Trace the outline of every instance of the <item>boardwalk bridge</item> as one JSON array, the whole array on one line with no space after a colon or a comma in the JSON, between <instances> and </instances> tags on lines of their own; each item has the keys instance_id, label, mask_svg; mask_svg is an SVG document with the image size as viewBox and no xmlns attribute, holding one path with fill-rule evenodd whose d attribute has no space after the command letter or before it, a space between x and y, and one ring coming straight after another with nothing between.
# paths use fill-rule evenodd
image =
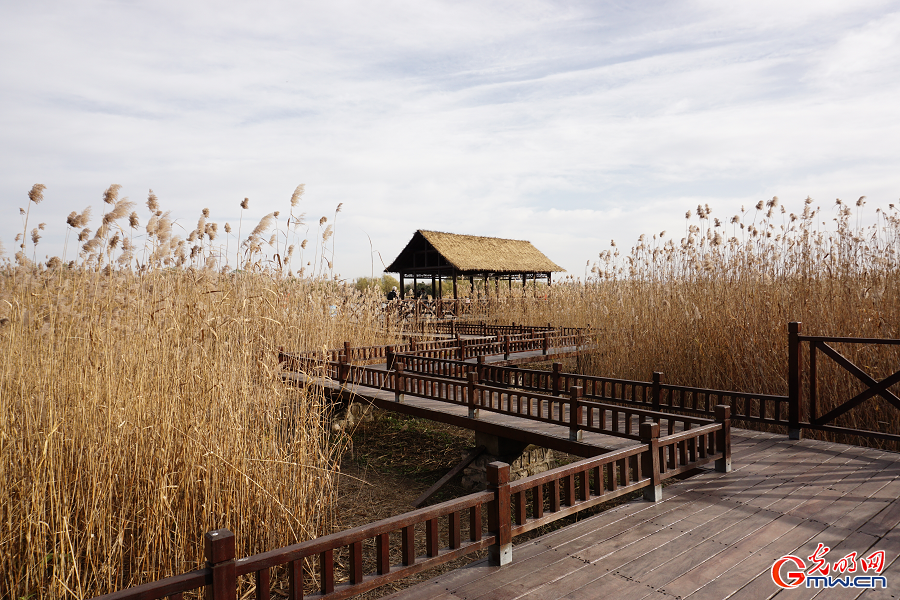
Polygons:
<instances>
[{"instance_id":1,"label":"boardwalk bridge","mask_svg":"<svg viewBox=\"0 0 900 600\"><path fill-rule=\"evenodd\" d=\"M180 598L183 592L206 586L208 598L235 599L238 577L253 577L256 599L270 599L272 568L287 568L290 597L346 598L486 548L489 557L396 594L395 598L611 598L696 598L843 597L889 598L900 569L900 455L891 452L799 438L805 428L900 442L898 435L836 426L836 418L876 395L900 408L890 387L900 381L900 371L881 381L874 380L832 348L834 343L896 343L900 341L801 336L798 322L789 327L789 395L779 396L670 385L657 373L648 383L563 372L557 361L551 370L521 368L523 364L575 356L590 349L591 341L582 331L532 327L525 331L467 331L453 324L452 338L356 349L348 345L326 353L281 354L286 379L302 379L386 409L462 426L496 438L537 444L585 457L569 465L511 482L507 463L490 463L486 490L359 527L249 557L235 558L233 533L222 529L206 534L207 568L110 594L104 598ZM815 353L827 355L866 385L864 391L819 417L815 397ZM514 537L621 496L635 493L642 497L514 547ZM790 554L812 566L811 557L824 557L833 571L805 578L816 585L808 588L777 569L782 588L773 579L772 564ZM801 367L810 365L808 398L801 402ZM346 582L335 576L336 555L347 565ZM781 431L776 433L731 427L737 423ZM807 347L811 361L800 360Z\"/></svg>"}]
</instances>

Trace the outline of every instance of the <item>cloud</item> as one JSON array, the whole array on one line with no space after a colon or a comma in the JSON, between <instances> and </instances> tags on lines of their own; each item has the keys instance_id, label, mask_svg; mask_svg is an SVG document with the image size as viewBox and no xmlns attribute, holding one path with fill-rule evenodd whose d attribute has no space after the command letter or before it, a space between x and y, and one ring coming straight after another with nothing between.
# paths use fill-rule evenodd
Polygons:
<instances>
[{"instance_id":1,"label":"cloud","mask_svg":"<svg viewBox=\"0 0 900 600\"><path fill-rule=\"evenodd\" d=\"M0 166L0 236L9 251L20 226L14 216L34 182L46 183L46 200L38 209L51 228L38 250L60 254L66 213L90 203L99 208L101 192L111 183L122 183L123 193L142 201L150 187L182 223L193 223L207 205L215 220L237 222L240 200L250 196L253 217L284 209L296 184L308 184L302 208L312 221L346 203L337 223L336 269L348 277L370 273L372 249L389 262L418 228L528 239L575 275L613 239L627 246L641 234L682 228L684 211L702 202L731 215L742 204L777 195L785 199L869 196L871 206L896 200L900 186L897 164L900 11L895 3L768 3L662 2L623 7L613 3L516 2L322 3L61 3L8 3L0 7Z\"/></svg>"}]
</instances>

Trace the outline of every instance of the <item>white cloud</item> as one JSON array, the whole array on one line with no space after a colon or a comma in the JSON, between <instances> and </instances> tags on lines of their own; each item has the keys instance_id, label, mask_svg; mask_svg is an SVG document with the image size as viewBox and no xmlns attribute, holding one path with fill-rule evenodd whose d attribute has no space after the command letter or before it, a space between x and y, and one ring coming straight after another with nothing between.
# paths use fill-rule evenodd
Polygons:
<instances>
[{"instance_id":1,"label":"white cloud","mask_svg":"<svg viewBox=\"0 0 900 600\"><path fill-rule=\"evenodd\" d=\"M337 223L337 269L349 277L371 272L371 245L389 263L418 227L529 239L575 275L613 239L627 246L641 233L683 229L683 212L701 202L732 215L743 204L778 195L786 201L868 195L871 205L893 202L900 194L898 119L900 5L896 2L767 3L667 2L623 8L613 4L535 2L497 3L173 3L45 3L0 5L0 195L0 236L9 252L19 225L15 214L33 183L46 183L46 202L35 209L57 234L48 234L38 249L59 254L66 213L92 203L98 210L103 189L115 181L134 200L143 201L149 188L186 224L208 205L217 219L236 222L241 199L250 196L253 218L286 207L296 183L308 184L303 209L312 221L346 203Z\"/></svg>"}]
</instances>

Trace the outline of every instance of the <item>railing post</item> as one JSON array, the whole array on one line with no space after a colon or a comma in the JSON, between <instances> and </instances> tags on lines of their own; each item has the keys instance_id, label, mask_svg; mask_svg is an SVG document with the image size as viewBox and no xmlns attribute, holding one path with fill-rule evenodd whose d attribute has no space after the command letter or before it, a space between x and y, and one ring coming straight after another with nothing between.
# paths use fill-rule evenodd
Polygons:
<instances>
[{"instance_id":1,"label":"railing post","mask_svg":"<svg viewBox=\"0 0 900 600\"><path fill-rule=\"evenodd\" d=\"M463 361L466 359L465 344L465 340L458 335L457 336L458 356L458 360Z\"/></svg>"},{"instance_id":2,"label":"railing post","mask_svg":"<svg viewBox=\"0 0 900 600\"><path fill-rule=\"evenodd\" d=\"M552 365L552 393L557 396L560 395L561 367L561 363L555 362Z\"/></svg>"},{"instance_id":3,"label":"railing post","mask_svg":"<svg viewBox=\"0 0 900 600\"><path fill-rule=\"evenodd\" d=\"M237 592L237 584L235 568L235 541L234 534L225 528L207 532L204 536L204 554L206 561L206 567L212 570L212 583L206 587L206 600L236 600Z\"/></svg>"},{"instance_id":4,"label":"railing post","mask_svg":"<svg viewBox=\"0 0 900 600\"><path fill-rule=\"evenodd\" d=\"M661 372L654 372L652 378L652 410L659 412L661 404L661 380L663 373Z\"/></svg>"},{"instance_id":5,"label":"railing post","mask_svg":"<svg viewBox=\"0 0 900 600\"><path fill-rule=\"evenodd\" d=\"M479 355L476 359L476 365L477 381L481 382L484 381L485 355Z\"/></svg>"},{"instance_id":6,"label":"railing post","mask_svg":"<svg viewBox=\"0 0 900 600\"><path fill-rule=\"evenodd\" d=\"M352 362L353 358L352 359L352 354L351 345L349 341L344 341L343 344L344 349L344 353L346 356L348 362Z\"/></svg>"},{"instance_id":7,"label":"railing post","mask_svg":"<svg viewBox=\"0 0 900 600\"><path fill-rule=\"evenodd\" d=\"M542 334L542 354L547 355L549 351L549 332L545 331Z\"/></svg>"},{"instance_id":8,"label":"railing post","mask_svg":"<svg viewBox=\"0 0 900 600\"><path fill-rule=\"evenodd\" d=\"M715 408L715 420L722 424L722 429L716 433L716 439L717 451L723 452L723 458L716 460L715 465L715 471L728 473L732 470L731 459L730 430L730 406L726 405L717 405Z\"/></svg>"},{"instance_id":9,"label":"railing post","mask_svg":"<svg viewBox=\"0 0 900 600\"><path fill-rule=\"evenodd\" d=\"M403 379L403 372L405 366L403 362L396 363L395 376L395 401L401 404L404 400L404 393L405 389Z\"/></svg>"},{"instance_id":10,"label":"railing post","mask_svg":"<svg viewBox=\"0 0 900 600\"><path fill-rule=\"evenodd\" d=\"M489 564L495 566L502 566L512 562L511 521L509 479L509 465L502 462L491 462L487 467L488 491L494 492L494 499L490 504L488 514L488 530L496 535L496 543L489 547Z\"/></svg>"},{"instance_id":11,"label":"railing post","mask_svg":"<svg viewBox=\"0 0 900 600\"><path fill-rule=\"evenodd\" d=\"M790 322L788 327L789 337L788 359L789 409L789 424L788 429L789 439L796 440L801 439L801 430L800 423L803 418L801 399L801 379L800 375L801 363L801 350L799 336L801 329L801 322Z\"/></svg>"},{"instance_id":12,"label":"railing post","mask_svg":"<svg viewBox=\"0 0 900 600\"><path fill-rule=\"evenodd\" d=\"M347 358L346 354L342 353L338 355L338 380L341 384L345 383L347 378L346 373L346 366Z\"/></svg>"},{"instance_id":13,"label":"railing post","mask_svg":"<svg viewBox=\"0 0 900 600\"><path fill-rule=\"evenodd\" d=\"M583 406L581 400L583 392L583 388L579 386L571 386L569 389L570 396L569 419L569 439L575 441L581 441L583 437L583 431L579 428L583 418Z\"/></svg>"},{"instance_id":14,"label":"railing post","mask_svg":"<svg viewBox=\"0 0 900 600\"><path fill-rule=\"evenodd\" d=\"M504 360L508 360L510 355L510 336L505 334L504 339Z\"/></svg>"},{"instance_id":15,"label":"railing post","mask_svg":"<svg viewBox=\"0 0 900 600\"><path fill-rule=\"evenodd\" d=\"M385 352L386 362L386 370L394 370L395 366L395 349L393 345L388 345Z\"/></svg>"},{"instance_id":16,"label":"railing post","mask_svg":"<svg viewBox=\"0 0 900 600\"><path fill-rule=\"evenodd\" d=\"M477 386L479 379L478 373L474 372L469 372L467 375L467 393L468 417L474 419L478 419L478 411L476 401Z\"/></svg>"},{"instance_id":17,"label":"railing post","mask_svg":"<svg viewBox=\"0 0 900 600\"><path fill-rule=\"evenodd\" d=\"M646 501L657 502L662 499L662 492L659 451L659 424L657 423L648 421L640 424L640 432L641 442L648 445L648 452L641 455L641 464L642 474L651 479L651 484L647 487L643 488L643 496Z\"/></svg>"}]
</instances>

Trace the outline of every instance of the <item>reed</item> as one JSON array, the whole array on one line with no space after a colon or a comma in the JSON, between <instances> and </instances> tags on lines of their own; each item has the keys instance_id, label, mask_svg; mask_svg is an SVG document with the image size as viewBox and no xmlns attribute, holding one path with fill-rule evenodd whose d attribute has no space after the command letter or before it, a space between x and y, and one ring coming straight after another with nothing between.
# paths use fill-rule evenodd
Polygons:
<instances>
[{"instance_id":1,"label":"reed","mask_svg":"<svg viewBox=\"0 0 900 600\"><path fill-rule=\"evenodd\" d=\"M511 291L501 282L499 299L490 285L493 301L476 317L499 323L515 322L592 328L599 344L596 353L578 365L589 374L649 381L654 371L663 371L665 381L681 385L787 395L787 323L801 320L805 335L900 338L900 217L896 205L866 213L864 197L853 203L839 201L824 210L808 199L792 214L774 198L727 219L715 219L707 205L687 213L683 237L672 239L665 232L641 237L630 250L621 251L615 242L585 266L589 272L586 282L568 275L550 287L513 285ZM834 344L837 349L878 380L900 368L900 352L896 346ZM881 399L873 399L848 413L838 424L900 434L900 412ZM826 360L819 360L820 414L863 390L862 385Z\"/></svg>"},{"instance_id":2,"label":"reed","mask_svg":"<svg viewBox=\"0 0 900 600\"><path fill-rule=\"evenodd\" d=\"M151 193L145 248L121 244L136 218L111 187L105 195L109 205L96 232L85 233L90 212L70 215L69 225L80 229L80 259L65 264L60 258L40 266L27 259L23 235L18 258L0 268L0 581L0 598L88 597L196 568L202 563L202 533L225 526L236 533L239 556L263 551L331 532L337 467L344 440L334 437L325 419L328 408L319 392L283 387L278 376L277 349L334 347L346 339L359 346L380 343L376 305L380 298L359 294L332 280L290 278L288 263L277 269L252 242L265 247L262 230L241 247L244 272L212 267L220 253L211 223L202 217L192 241L172 237L172 222Z\"/></svg>"}]
</instances>

